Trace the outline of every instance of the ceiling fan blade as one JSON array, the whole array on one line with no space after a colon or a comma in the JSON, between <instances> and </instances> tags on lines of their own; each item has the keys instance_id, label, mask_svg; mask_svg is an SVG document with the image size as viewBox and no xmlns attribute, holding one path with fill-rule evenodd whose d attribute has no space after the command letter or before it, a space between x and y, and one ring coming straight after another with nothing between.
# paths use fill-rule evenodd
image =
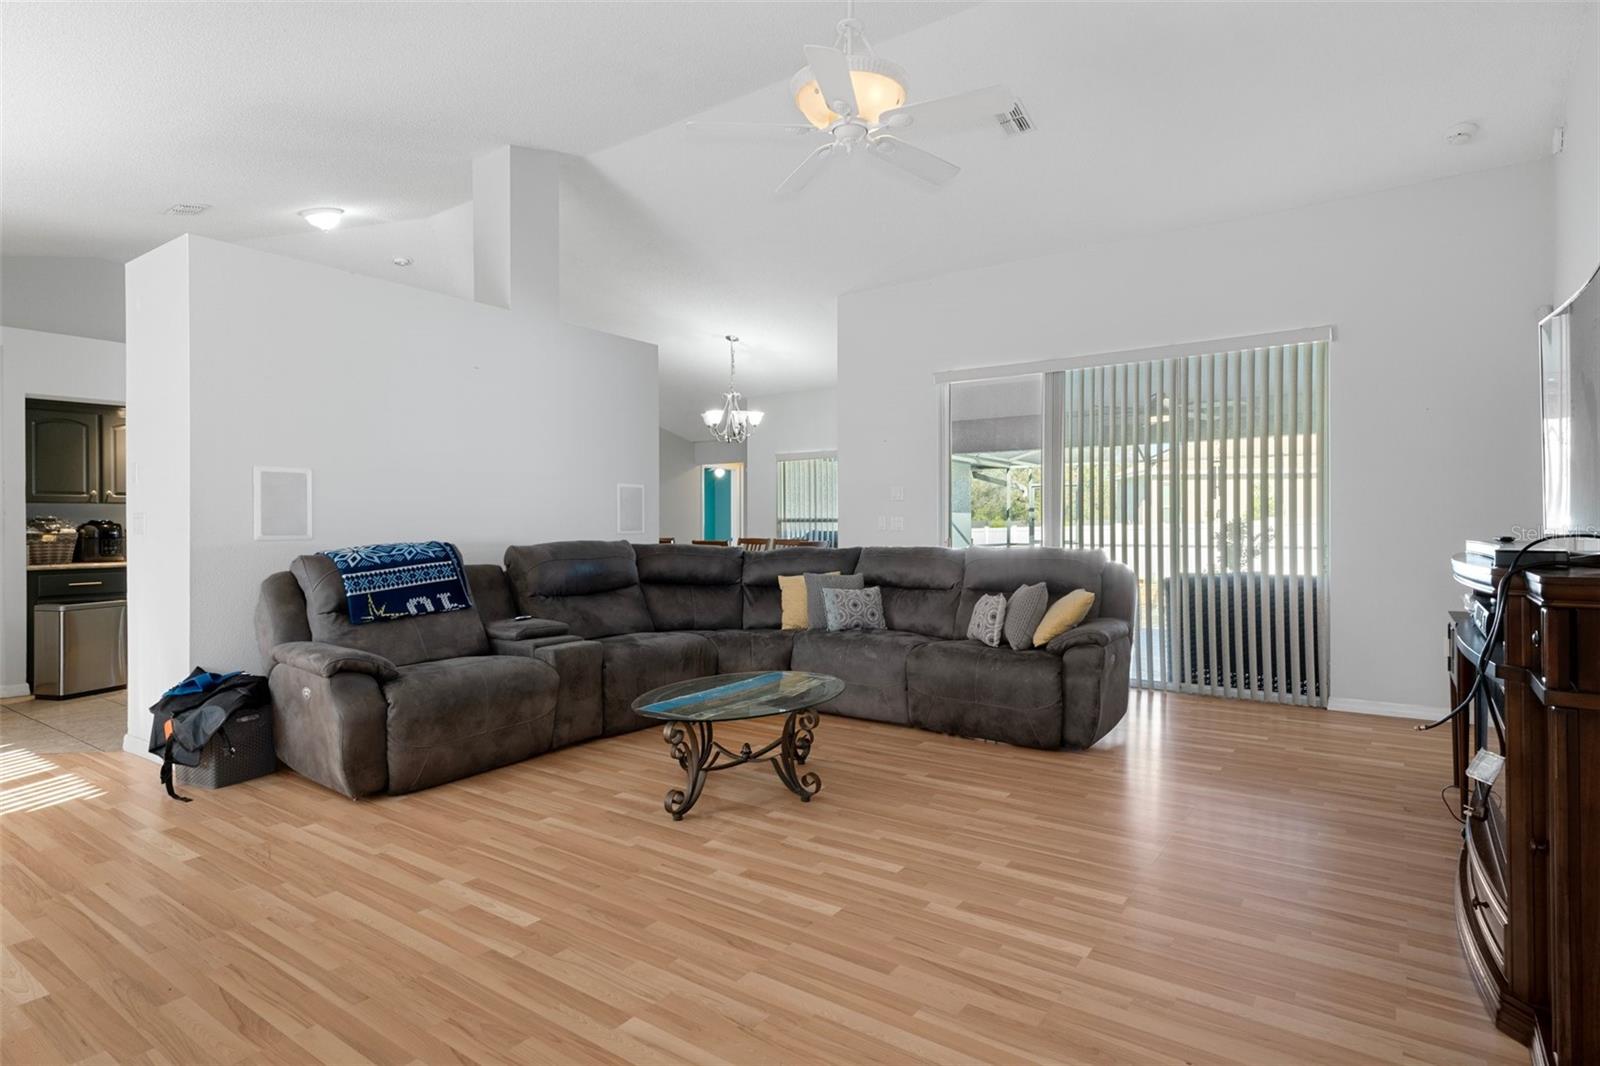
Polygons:
<instances>
[{"instance_id":1,"label":"ceiling fan blade","mask_svg":"<svg viewBox=\"0 0 1600 1066\"><path fill-rule=\"evenodd\" d=\"M948 127L978 124L982 122L995 122L997 116L1008 113L1015 101L1013 94L1004 86L995 85L962 93L912 104L884 112L880 120L884 126L897 129L913 127L922 128Z\"/></svg>"},{"instance_id":2,"label":"ceiling fan blade","mask_svg":"<svg viewBox=\"0 0 1600 1066\"><path fill-rule=\"evenodd\" d=\"M815 127L808 124L779 124L736 122L716 122L691 121L684 124L692 134L711 137L723 137L743 139L771 139L775 140L790 139L818 132Z\"/></svg>"},{"instance_id":3,"label":"ceiling fan blade","mask_svg":"<svg viewBox=\"0 0 1600 1066\"><path fill-rule=\"evenodd\" d=\"M959 166L889 135L881 135L872 139L869 146L869 153L875 158L900 168L920 179L935 185L944 185L960 172Z\"/></svg>"},{"instance_id":4,"label":"ceiling fan blade","mask_svg":"<svg viewBox=\"0 0 1600 1066\"><path fill-rule=\"evenodd\" d=\"M844 53L833 47L809 45L804 48L806 59L830 110L843 117L851 117L857 114L858 109L848 60Z\"/></svg>"},{"instance_id":5,"label":"ceiling fan blade","mask_svg":"<svg viewBox=\"0 0 1600 1066\"><path fill-rule=\"evenodd\" d=\"M835 145L831 142L819 147L810 153L806 158L775 190L775 194L784 194L799 190L813 178Z\"/></svg>"}]
</instances>

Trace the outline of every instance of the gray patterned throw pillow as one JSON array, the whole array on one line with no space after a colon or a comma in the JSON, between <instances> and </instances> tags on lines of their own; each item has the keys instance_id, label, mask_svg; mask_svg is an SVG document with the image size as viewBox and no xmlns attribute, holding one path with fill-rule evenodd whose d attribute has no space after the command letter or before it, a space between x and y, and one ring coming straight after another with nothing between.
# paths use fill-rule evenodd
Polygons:
<instances>
[{"instance_id":1,"label":"gray patterned throw pillow","mask_svg":"<svg viewBox=\"0 0 1600 1066\"><path fill-rule=\"evenodd\" d=\"M1048 608L1049 600L1047 585L1042 583L1021 586L1012 594L1008 606L1004 626L1005 639L1012 649L1022 651L1033 648L1033 637Z\"/></svg>"},{"instance_id":2,"label":"gray patterned throw pillow","mask_svg":"<svg viewBox=\"0 0 1600 1066\"><path fill-rule=\"evenodd\" d=\"M826 628L826 617L822 594L826 588L859 589L864 588L864 578L861 574L815 573L808 573L804 575L808 613L808 628L821 629Z\"/></svg>"},{"instance_id":3,"label":"gray patterned throw pillow","mask_svg":"<svg viewBox=\"0 0 1600 1066\"><path fill-rule=\"evenodd\" d=\"M828 631L863 630L881 630L886 628L880 592L877 587L856 589L824 588L822 594L827 627Z\"/></svg>"},{"instance_id":4,"label":"gray patterned throw pillow","mask_svg":"<svg viewBox=\"0 0 1600 1066\"><path fill-rule=\"evenodd\" d=\"M998 647L1002 636L1007 609L1006 598L1002 593L983 595L975 605L968 625L967 638L978 640L990 647Z\"/></svg>"}]
</instances>

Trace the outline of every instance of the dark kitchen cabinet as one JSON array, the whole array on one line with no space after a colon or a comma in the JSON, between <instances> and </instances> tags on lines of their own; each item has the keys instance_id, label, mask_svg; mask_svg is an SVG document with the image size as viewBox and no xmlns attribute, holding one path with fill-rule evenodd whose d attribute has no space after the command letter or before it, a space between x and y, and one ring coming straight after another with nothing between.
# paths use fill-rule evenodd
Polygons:
<instances>
[{"instance_id":1,"label":"dark kitchen cabinet","mask_svg":"<svg viewBox=\"0 0 1600 1066\"><path fill-rule=\"evenodd\" d=\"M99 412L89 407L61 407L29 404L26 413L27 445L26 453L27 471L26 485L27 503L99 503L101 488L101 429Z\"/></svg>"},{"instance_id":2,"label":"dark kitchen cabinet","mask_svg":"<svg viewBox=\"0 0 1600 1066\"><path fill-rule=\"evenodd\" d=\"M101 501L109 503L127 503L126 409L117 408L103 413L100 417L101 433Z\"/></svg>"},{"instance_id":3,"label":"dark kitchen cabinet","mask_svg":"<svg viewBox=\"0 0 1600 1066\"><path fill-rule=\"evenodd\" d=\"M26 406L26 499L28 503L63 504L126 503L127 494L126 419L124 408L50 401L29 401Z\"/></svg>"}]
</instances>

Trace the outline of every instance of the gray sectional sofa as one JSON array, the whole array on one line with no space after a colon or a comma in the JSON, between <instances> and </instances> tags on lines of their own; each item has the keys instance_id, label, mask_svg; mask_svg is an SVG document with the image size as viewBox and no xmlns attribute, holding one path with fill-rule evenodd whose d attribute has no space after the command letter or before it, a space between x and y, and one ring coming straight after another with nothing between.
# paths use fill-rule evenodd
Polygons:
<instances>
[{"instance_id":1,"label":"gray sectional sofa","mask_svg":"<svg viewBox=\"0 0 1600 1066\"><path fill-rule=\"evenodd\" d=\"M1037 548L792 548L747 553L738 548L577 541L510 547L501 566L467 566L476 609L357 626L347 620L341 578L328 558L306 555L264 581L256 613L257 634L274 702L278 755L293 770L349 796L409 792L521 760L580 741L627 732L652 724L629 709L635 697L664 684L710 674L772 669L810 670L841 677L847 689L821 711L1039 748L1087 747L1105 735L1126 713L1136 586L1131 570L1092 552ZM1052 600L1080 587L1097 594L1090 616L1044 648L1020 652L963 638L978 597L1044 580ZM882 591L886 631L781 630L779 575L832 571L857 574Z\"/></svg>"}]
</instances>

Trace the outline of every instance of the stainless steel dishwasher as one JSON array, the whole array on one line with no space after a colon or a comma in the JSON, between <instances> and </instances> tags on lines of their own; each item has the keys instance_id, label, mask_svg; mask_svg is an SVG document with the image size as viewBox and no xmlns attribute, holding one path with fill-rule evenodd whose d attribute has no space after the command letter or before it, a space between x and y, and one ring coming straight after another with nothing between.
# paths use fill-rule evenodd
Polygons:
<instances>
[{"instance_id":1,"label":"stainless steel dishwasher","mask_svg":"<svg viewBox=\"0 0 1600 1066\"><path fill-rule=\"evenodd\" d=\"M34 609L34 696L42 698L61 698L124 687L127 681L127 623L126 600L121 598L63 602L36 602Z\"/></svg>"}]
</instances>

